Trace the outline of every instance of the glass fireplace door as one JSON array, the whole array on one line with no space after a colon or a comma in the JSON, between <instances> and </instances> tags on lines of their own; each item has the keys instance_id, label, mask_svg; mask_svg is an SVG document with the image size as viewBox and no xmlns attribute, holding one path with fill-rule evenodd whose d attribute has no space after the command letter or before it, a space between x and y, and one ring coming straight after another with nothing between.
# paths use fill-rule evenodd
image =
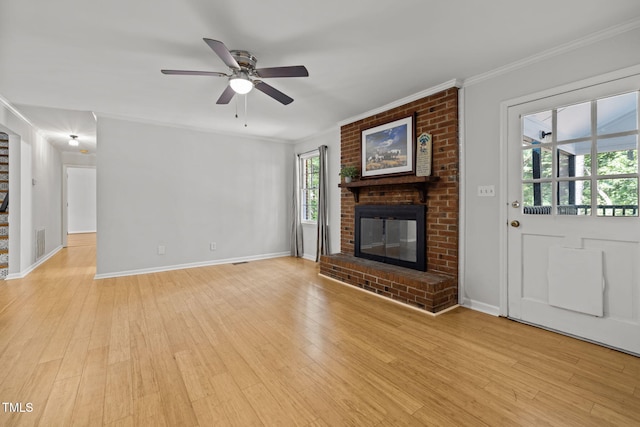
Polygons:
<instances>
[{"instance_id":1,"label":"glass fireplace door","mask_svg":"<svg viewBox=\"0 0 640 427\"><path fill-rule=\"evenodd\" d=\"M354 256L415 269L421 271L426 271L426 232L425 227L426 209L424 205L356 205Z\"/></svg>"},{"instance_id":2,"label":"glass fireplace door","mask_svg":"<svg viewBox=\"0 0 640 427\"><path fill-rule=\"evenodd\" d=\"M416 221L408 220L382 219L378 218L361 218L360 252L372 255L412 262L416 262L417 258L417 250Z\"/></svg>"}]
</instances>

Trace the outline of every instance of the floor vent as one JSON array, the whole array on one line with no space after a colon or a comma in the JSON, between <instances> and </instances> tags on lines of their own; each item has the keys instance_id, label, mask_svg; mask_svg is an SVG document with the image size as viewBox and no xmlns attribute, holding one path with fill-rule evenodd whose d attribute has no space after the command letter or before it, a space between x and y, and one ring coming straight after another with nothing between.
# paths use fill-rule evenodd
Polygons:
<instances>
[{"instance_id":1,"label":"floor vent","mask_svg":"<svg viewBox=\"0 0 640 427\"><path fill-rule=\"evenodd\" d=\"M233 265L237 265L246 264L249 262L247 261L243 261L241 262L237 262L231 264Z\"/></svg>"},{"instance_id":2,"label":"floor vent","mask_svg":"<svg viewBox=\"0 0 640 427\"><path fill-rule=\"evenodd\" d=\"M45 228L40 228L36 229L36 260L44 256L45 252Z\"/></svg>"}]
</instances>

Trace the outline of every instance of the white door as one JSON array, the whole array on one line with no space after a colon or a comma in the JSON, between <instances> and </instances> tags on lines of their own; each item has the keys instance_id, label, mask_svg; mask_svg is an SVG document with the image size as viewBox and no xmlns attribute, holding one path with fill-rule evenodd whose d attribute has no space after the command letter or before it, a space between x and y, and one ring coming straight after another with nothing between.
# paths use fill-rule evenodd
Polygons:
<instances>
[{"instance_id":1,"label":"white door","mask_svg":"<svg viewBox=\"0 0 640 427\"><path fill-rule=\"evenodd\" d=\"M509 107L507 128L508 262L508 313L509 317L634 353L640 355L640 220L638 214L638 96L640 76L634 76Z\"/></svg>"},{"instance_id":2,"label":"white door","mask_svg":"<svg viewBox=\"0 0 640 427\"><path fill-rule=\"evenodd\" d=\"M67 170L67 206L68 224L67 231L69 234L78 233L87 233L96 232L97 213L96 210L96 169L79 167L77 168L69 167Z\"/></svg>"}]
</instances>

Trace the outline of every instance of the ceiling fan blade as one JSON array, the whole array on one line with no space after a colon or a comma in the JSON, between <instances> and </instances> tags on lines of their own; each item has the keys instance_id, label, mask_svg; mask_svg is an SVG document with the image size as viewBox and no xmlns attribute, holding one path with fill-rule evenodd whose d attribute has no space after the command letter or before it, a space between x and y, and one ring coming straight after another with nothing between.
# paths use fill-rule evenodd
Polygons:
<instances>
[{"instance_id":1,"label":"ceiling fan blade","mask_svg":"<svg viewBox=\"0 0 640 427\"><path fill-rule=\"evenodd\" d=\"M235 91L230 87L232 86L227 86L217 101L216 104L228 104L231 100L235 94Z\"/></svg>"},{"instance_id":2,"label":"ceiling fan blade","mask_svg":"<svg viewBox=\"0 0 640 427\"><path fill-rule=\"evenodd\" d=\"M200 71L178 70L166 70L164 69L160 72L167 75L186 75L205 76L209 76L228 77L228 75L224 73L218 72Z\"/></svg>"},{"instance_id":3,"label":"ceiling fan blade","mask_svg":"<svg viewBox=\"0 0 640 427\"><path fill-rule=\"evenodd\" d=\"M255 81L255 88L285 105L287 105L294 101L293 99L271 86L261 81Z\"/></svg>"},{"instance_id":4,"label":"ceiling fan blade","mask_svg":"<svg viewBox=\"0 0 640 427\"><path fill-rule=\"evenodd\" d=\"M235 69L240 69L240 66L224 44L220 41L204 38L204 40L209 46L220 58L228 67Z\"/></svg>"},{"instance_id":5,"label":"ceiling fan blade","mask_svg":"<svg viewBox=\"0 0 640 427\"><path fill-rule=\"evenodd\" d=\"M301 66L290 66L280 67L264 68L256 69L258 76L262 78L285 77L308 77L309 75L308 71L305 66L299 65Z\"/></svg>"}]
</instances>

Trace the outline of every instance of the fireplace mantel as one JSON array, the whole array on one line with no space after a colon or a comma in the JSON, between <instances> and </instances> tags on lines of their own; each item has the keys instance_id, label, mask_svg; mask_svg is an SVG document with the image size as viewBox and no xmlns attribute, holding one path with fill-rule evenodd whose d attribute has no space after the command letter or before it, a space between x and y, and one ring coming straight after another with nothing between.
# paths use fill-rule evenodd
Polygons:
<instances>
[{"instance_id":1,"label":"fireplace mantel","mask_svg":"<svg viewBox=\"0 0 640 427\"><path fill-rule=\"evenodd\" d=\"M359 203L359 193L361 188L388 186L399 186L397 185L414 187L420 193L420 202L424 203L426 201L427 191L430 184L439 181L440 178L436 176L420 176L408 175L406 176L400 176L380 178L373 178L363 179L349 183L342 183L338 184L339 187L348 189L353 194L355 203Z\"/></svg>"}]
</instances>

